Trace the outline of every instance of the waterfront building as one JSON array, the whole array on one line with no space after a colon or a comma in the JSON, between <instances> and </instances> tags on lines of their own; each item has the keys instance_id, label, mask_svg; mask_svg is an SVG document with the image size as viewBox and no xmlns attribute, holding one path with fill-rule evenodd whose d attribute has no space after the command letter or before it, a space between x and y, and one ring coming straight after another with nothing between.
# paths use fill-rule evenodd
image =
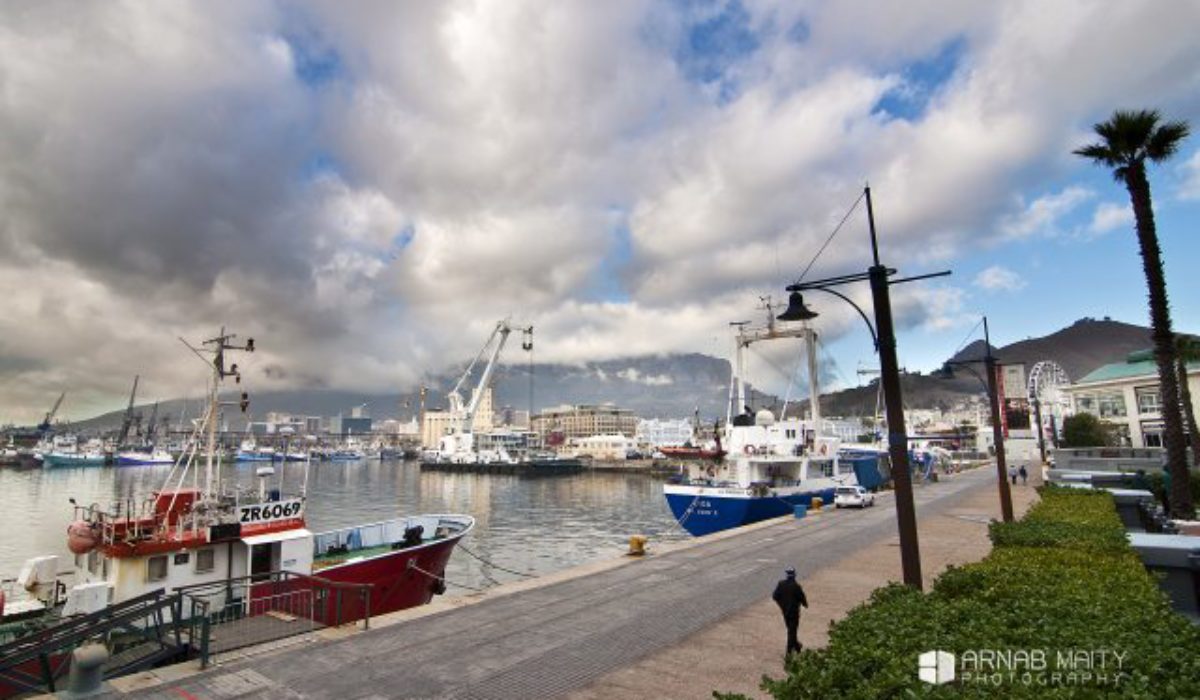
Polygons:
<instances>
[{"instance_id":1,"label":"waterfront building","mask_svg":"<svg viewBox=\"0 0 1200 700\"><path fill-rule=\"evenodd\" d=\"M366 435L372 432L372 419L368 417L345 416L340 414L330 420L330 434L344 437L351 435Z\"/></svg>"},{"instance_id":2,"label":"waterfront building","mask_svg":"<svg viewBox=\"0 0 1200 700\"><path fill-rule=\"evenodd\" d=\"M422 447L426 449L438 449L442 437L451 434L456 425L454 416L447 410L435 409L425 410L421 420L420 435ZM490 387L484 390L477 408L473 422L473 432L480 433L487 432L494 428L493 395Z\"/></svg>"},{"instance_id":3,"label":"waterfront building","mask_svg":"<svg viewBox=\"0 0 1200 700\"><path fill-rule=\"evenodd\" d=\"M651 447L678 446L693 442L694 438L694 425L690 419L638 419L635 435L637 444Z\"/></svg>"},{"instance_id":4,"label":"waterfront building","mask_svg":"<svg viewBox=\"0 0 1200 700\"><path fill-rule=\"evenodd\" d=\"M1118 433L1125 445L1135 447L1162 447L1162 424L1157 367L1151 350L1130 353L1126 361L1102 366L1063 390L1071 397L1074 411L1090 413L1115 426ZM1187 364L1187 375L1194 411L1200 413L1200 361Z\"/></svg>"},{"instance_id":5,"label":"waterfront building","mask_svg":"<svg viewBox=\"0 0 1200 700\"><path fill-rule=\"evenodd\" d=\"M580 457L586 456L599 460L614 461L625 460L630 452L635 450L636 444L633 439L620 434L612 435L598 435L586 437L568 439L566 451L570 456Z\"/></svg>"},{"instance_id":6,"label":"waterfront building","mask_svg":"<svg viewBox=\"0 0 1200 700\"><path fill-rule=\"evenodd\" d=\"M636 437L638 419L630 409L619 408L611 404L602 405L567 405L544 409L533 419L533 431L544 437L552 433L559 433L566 439L618 434L631 438Z\"/></svg>"}]
</instances>

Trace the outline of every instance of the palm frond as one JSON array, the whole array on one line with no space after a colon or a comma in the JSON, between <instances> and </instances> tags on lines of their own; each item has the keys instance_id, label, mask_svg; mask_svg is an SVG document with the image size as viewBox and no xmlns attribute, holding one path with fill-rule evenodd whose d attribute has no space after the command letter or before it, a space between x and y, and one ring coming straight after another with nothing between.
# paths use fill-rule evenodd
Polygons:
<instances>
[{"instance_id":1,"label":"palm frond","mask_svg":"<svg viewBox=\"0 0 1200 700\"><path fill-rule=\"evenodd\" d=\"M1176 121L1164 124L1155 130L1151 135L1146 145L1146 156L1155 162L1160 162L1170 157L1176 153L1180 143L1190 134L1190 127L1186 121Z\"/></svg>"}]
</instances>

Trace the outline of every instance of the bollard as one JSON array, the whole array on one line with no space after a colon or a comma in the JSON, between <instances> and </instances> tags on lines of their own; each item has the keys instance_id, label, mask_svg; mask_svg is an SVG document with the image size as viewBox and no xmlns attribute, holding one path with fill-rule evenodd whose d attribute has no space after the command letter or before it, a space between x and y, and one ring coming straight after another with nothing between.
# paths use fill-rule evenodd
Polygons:
<instances>
[{"instance_id":1,"label":"bollard","mask_svg":"<svg viewBox=\"0 0 1200 700\"><path fill-rule=\"evenodd\" d=\"M812 511L821 511L823 503L822 497L813 497L811 500L811 505L810 507Z\"/></svg>"},{"instance_id":2,"label":"bollard","mask_svg":"<svg viewBox=\"0 0 1200 700\"><path fill-rule=\"evenodd\" d=\"M67 689L59 697L73 699L91 697L105 692L103 680L104 665L108 661L109 655L106 648L99 644L86 644L75 649L72 653L72 662L70 668Z\"/></svg>"},{"instance_id":3,"label":"bollard","mask_svg":"<svg viewBox=\"0 0 1200 700\"><path fill-rule=\"evenodd\" d=\"M629 538L629 550L627 554L631 556L641 556L645 554L645 547L648 538L643 535L634 535Z\"/></svg>"}]
</instances>

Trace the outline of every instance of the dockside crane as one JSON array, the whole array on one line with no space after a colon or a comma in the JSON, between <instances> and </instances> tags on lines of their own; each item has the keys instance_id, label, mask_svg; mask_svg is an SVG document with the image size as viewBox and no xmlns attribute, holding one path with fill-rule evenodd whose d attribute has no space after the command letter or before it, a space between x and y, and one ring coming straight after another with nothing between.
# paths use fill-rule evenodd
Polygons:
<instances>
[{"instance_id":1,"label":"dockside crane","mask_svg":"<svg viewBox=\"0 0 1200 700\"><path fill-rule=\"evenodd\" d=\"M127 409L123 417L120 431L117 440L117 446L125 445L134 417L134 406L137 388L140 377L140 375L135 375L135 379L133 385Z\"/></svg>"},{"instance_id":2,"label":"dockside crane","mask_svg":"<svg viewBox=\"0 0 1200 700\"><path fill-rule=\"evenodd\" d=\"M65 391L60 394L60 395L52 407L46 414L42 422L37 427L39 433L44 434L50 430L52 422L60 407L65 397Z\"/></svg>"}]
</instances>

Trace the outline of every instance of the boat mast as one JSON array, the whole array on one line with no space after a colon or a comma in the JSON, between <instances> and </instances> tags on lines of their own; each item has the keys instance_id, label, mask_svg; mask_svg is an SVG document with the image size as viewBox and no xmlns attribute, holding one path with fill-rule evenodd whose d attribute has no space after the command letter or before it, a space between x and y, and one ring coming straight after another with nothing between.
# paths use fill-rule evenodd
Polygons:
<instances>
[{"instance_id":1,"label":"boat mast","mask_svg":"<svg viewBox=\"0 0 1200 700\"><path fill-rule=\"evenodd\" d=\"M813 423L814 439L819 434L821 417L819 398L819 390L818 367L816 350L817 334L811 327L805 327L805 339L807 347L811 414Z\"/></svg>"}]
</instances>

